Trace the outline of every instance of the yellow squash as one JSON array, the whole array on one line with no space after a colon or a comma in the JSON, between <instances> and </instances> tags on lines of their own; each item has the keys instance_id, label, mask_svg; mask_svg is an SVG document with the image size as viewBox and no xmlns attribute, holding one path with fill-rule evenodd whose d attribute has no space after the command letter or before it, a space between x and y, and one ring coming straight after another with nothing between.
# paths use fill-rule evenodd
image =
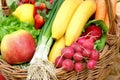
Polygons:
<instances>
[{"instance_id":1,"label":"yellow squash","mask_svg":"<svg viewBox=\"0 0 120 80\"><path fill-rule=\"evenodd\" d=\"M49 58L49 62L50 60L53 64L54 63L56 58L61 55L61 49L65 47L65 41L64 37L61 37L58 41L57 39L53 46L51 50L48 58Z\"/></svg>"},{"instance_id":2,"label":"yellow squash","mask_svg":"<svg viewBox=\"0 0 120 80\"><path fill-rule=\"evenodd\" d=\"M75 11L83 0L65 0L61 6L59 10L56 15L55 19L52 26L52 37L56 39L59 39L64 35L67 28L69 22L71 18Z\"/></svg>"},{"instance_id":3,"label":"yellow squash","mask_svg":"<svg viewBox=\"0 0 120 80\"><path fill-rule=\"evenodd\" d=\"M81 34L84 27L86 23L96 10L96 3L92 0L86 0L84 1L83 1L76 11L71 19L70 23L69 24L65 34L65 42L66 46L68 46L72 44L72 42L76 40Z\"/></svg>"}]
</instances>

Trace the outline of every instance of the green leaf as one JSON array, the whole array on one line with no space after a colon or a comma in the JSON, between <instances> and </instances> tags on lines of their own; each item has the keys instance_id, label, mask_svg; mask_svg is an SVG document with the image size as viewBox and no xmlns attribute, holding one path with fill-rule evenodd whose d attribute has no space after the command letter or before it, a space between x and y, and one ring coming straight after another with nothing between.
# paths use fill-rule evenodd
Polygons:
<instances>
[{"instance_id":1,"label":"green leaf","mask_svg":"<svg viewBox=\"0 0 120 80\"><path fill-rule=\"evenodd\" d=\"M89 27L92 23L93 24L99 27L103 30L103 33L107 33L108 29L108 28L104 21L102 20L92 20L88 22L85 26L85 28Z\"/></svg>"},{"instance_id":2,"label":"green leaf","mask_svg":"<svg viewBox=\"0 0 120 80\"><path fill-rule=\"evenodd\" d=\"M98 51L104 48L106 41L106 34L102 34L102 37L100 39L95 42L94 47L94 48L98 50Z\"/></svg>"},{"instance_id":3,"label":"green leaf","mask_svg":"<svg viewBox=\"0 0 120 80\"><path fill-rule=\"evenodd\" d=\"M21 22L16 18L15 17L11 15L7 17L3 16L0 15L0 20L1 18L0 23L0 43L2 39L6 34L9 34L17 30L22 29L26 30L31 33L34 38L36 41L37 43L38 39L37 41L38 37L38 36L40 32L39 28L37 31L34 27L35 26L28 24L30 23Z\"/></svg>"},{"instance_id":4,"label":"green leaf","mask_svg":"<svg viewBox=\"0 0 120 80\"><path fill-rule=\"evenodd\" d=\"M8 5L12 11L12 12L15 11L15 10L18 6L18 0L9 0Z\"/></svg>"},{"instance_id":5,"label":"green leaf","mask_svg":"<svg viewBox=\"0 0 120 80\"><path fill-rule=\"evenodd\" d=\"M49 9L51 9L51 5L49 1L45 1L46 7Z\"/></svg>"},{"instance_id":6,"label":"green leaf","mask_svg":"<svg viewBox=\"0 0 120 80\"><path fill-rule=\"evenodd\" d=\"M2 59L2 55L0 55L0 59Z\"/></svg>"},{"instance_id":7,"label":"green leaf","mask_svg":"<svg viewBox=\"0 0 120 80\"><path fill-rule=\"evenodd\" d=\"M25 62L27 63L17 64L11 65L22 69L25 69L30 65L29 62Z\"/></svg>"},{"instance_id":8,"label":"green leaf","mask_svg":"<svg viewBox=\"0 0 120 80\"><path fill-rule=\"evenodd\" d=\"M46 22L47 18L48 19L46 11L46 9L45 9L41 11L41 16L43 16Z\"/></svg>"}]
</instances>

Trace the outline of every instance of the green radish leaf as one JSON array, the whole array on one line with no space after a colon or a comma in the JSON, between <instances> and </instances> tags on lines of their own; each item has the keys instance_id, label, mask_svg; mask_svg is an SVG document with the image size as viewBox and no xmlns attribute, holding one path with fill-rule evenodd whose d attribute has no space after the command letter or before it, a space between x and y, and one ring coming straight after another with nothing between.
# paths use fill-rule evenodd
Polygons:
<instances>
[{"instance_id":1,"label":"green radish leaf","mask_svg":"<svg viewBox=\"0 0 120 80\"><path fill-rule=\"evenodd\" d=\"M84 28L86 28L90 26L92 24L96 25L97 26L103 30L103 33L107 33L108 29L108 28L104 21L102 20L92 20L90 21L86 24Z\"/></svg>"},{"instance_id":2,"label":"green radish leaf","mask_svg":"<svg viewBox=\"0 0 120 80\"><path fill-rule=\"evenodd\" d=\"M88 22L85 26L83 31L85 31L85 27L86 28L93 24L94 25L99 26L97 27L101 28L102 32L102 35L100 39L95 42L94 47L94 48L98 50L98 51L104 48L106 41L106 36L108 29L108 28L104 21L102 20L92 20L88 21Z\"/></svg>"},{"instance_id":3,"label":"green radish leaf","mask_svg":"<svg viewBox=\"0 0 120 80\"><path fill-rule=\"evenodd\" d=\"M102 34L102 37L98 40L95 42L94 47L94 48L98 50L98 51L103 49L105 45L106 41L106 34Z\"/></svg>"}]
</instances>

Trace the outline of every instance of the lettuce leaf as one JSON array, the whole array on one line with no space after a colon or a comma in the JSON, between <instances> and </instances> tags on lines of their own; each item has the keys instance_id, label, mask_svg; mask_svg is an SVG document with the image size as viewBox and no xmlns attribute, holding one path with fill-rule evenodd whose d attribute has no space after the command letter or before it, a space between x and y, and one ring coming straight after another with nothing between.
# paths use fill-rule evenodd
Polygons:
<instances>
[{"instance_id":1,"label":"lettuce leaf","mask_svg":"<svg viewBox=\"0 0 120 80\"><path fill-rule=\"evenodd\" d=\"M2 15L1 16L1 11L0 14L0 43L2 39L6 34L10 34L10 33L18 30L21 29L28 30L26 31L30 32L36 41L37 43L37 39L40 32L40 28L39 30L36 30L34 27L34 25L30 25L29 23L21 22L16 18L15 17L11 15L7 17L6 17Z\"/></svg>"}]
</instances>

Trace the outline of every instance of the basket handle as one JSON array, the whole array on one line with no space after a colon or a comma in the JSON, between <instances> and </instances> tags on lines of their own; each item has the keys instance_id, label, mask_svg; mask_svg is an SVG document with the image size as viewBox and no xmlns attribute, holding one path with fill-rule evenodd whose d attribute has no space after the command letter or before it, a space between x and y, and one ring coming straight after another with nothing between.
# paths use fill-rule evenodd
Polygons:
<instances>
[{"instance_id":1,"label":"basket handle","mask_svg":"<svg viewBox=\"0 0 120 80\"><path fill-rule=\"evenodd\" d=\"M7 4L6 0L1 0L2 13L6 16L10 15L11 13L11 11Z\"/></svg>"},{"instance_id":2,"label":"basket handle","mask_svg":"<svg viewBox=\"0 0 120 80\"><path fill-rule=\"evenodd\" d=\"M111 5L111 0L105 0L108 12L109 17L108 15L109 19L109 29L108 33L113 35L117 35L118 31L118 30L117 26L115 22L115 18L113 14L112 3Z\"/></svg>"},{"instance_id":3,"label":"basket handle","mask_svg":"<svg viewBox=\"0 0 120 80\"><path fill-rule=\"evenodd\" d=\"M7 6L6 0L1 0L2 7L5 6Z\"/></svg>"}]
</instances>

